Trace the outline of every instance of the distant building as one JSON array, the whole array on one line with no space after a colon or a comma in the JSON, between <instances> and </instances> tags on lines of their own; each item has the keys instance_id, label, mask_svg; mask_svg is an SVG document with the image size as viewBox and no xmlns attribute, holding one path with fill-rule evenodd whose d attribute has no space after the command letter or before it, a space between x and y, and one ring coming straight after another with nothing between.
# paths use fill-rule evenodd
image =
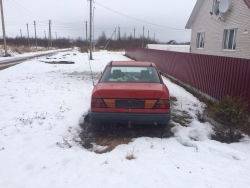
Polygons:
<instances>
[{"instance_id":1,"label":"distant building","mask_svg":"<svg viewBox=\"0 0 250 188\"><path fill-rule=\"evenodd\" d=\"M166 44L171 45L177 45L178 44L175 40L171 40Z\"/></svg>"},{"instance_id":2,"label":"distant building","mask_svg":"<svg viewBox=\"0 0 250 188\"><path fill-rule=\"evenodd\" d=\"M197 0L196 4L188 21L186 25L186 29L192 29L191 36L190 53L206 54L233 57L241 58L250 59L250 0Z\"/></svg>"},{"instance_id":3,"label":"distant building","mask_svg":"<svg viewBox=\"0 0 250 188\"><path fill-rule=\"evenodd\" d=\"M189 51L190 45L171 45L155 44L148 44L147 43L146 48L151 49L162 50L169 51L182 52L189 53Z\"/></svg>"}]
</instances>

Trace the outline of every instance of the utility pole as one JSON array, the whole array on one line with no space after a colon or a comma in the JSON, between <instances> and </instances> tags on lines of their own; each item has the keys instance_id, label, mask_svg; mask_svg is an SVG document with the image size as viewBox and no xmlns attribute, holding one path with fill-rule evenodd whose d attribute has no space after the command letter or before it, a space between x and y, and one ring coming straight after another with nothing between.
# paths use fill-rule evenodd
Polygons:
<instances>
[{"instance_id":1,"label":"utility pole","mask_svg":"<svg viewBox=\"0 0 250 188\"><path fill-rule=\"evenodd\" d=\"M135 38L135 27L134 29L134 40Z\"/></svg>"},{"instance_id":2,"label":"utility pole","mask_svg":"<svg viewBox=\"0 0 250 188\"><path fill-rule=\"evenodd\" d=\"M49 48L52 48L52 42L51 29L51 20L49 20Z\"/></svg>"},{"instance_id":3,"label":"utility pole","mask_svg":"<svg viewBox=\"0 0 250 188\"><path fill-rule=\"evenodd\" d=\"M21 38L22 40L22 30L20 28L20 32Z\"/></svg>"},{"instance_id":4,"label":"utility pole","mask_svg":"<svg viewBox=\"0 0 250 188\"><path fill-rule=\"evenodd\" d=\"M37 49L37 43L36 30L36 22L34 20L34 23L35 35L36 47L36 51Z\"/></svg>"},{"instance_id":5,"label":"utility pole","mask_svg":"<svg viewBox=\"0 0 250 188\"><path fill-rule=\"evenodd\" d=\"M105 46L104 49L104 51L112 38L116 30L115 30L112 35L111 37Z\"/></svg>"},{"instance_id":6,"label":"utility pole","mask_svg":"<svg viewBox=\"0 0 250 188\"><path fill-rule=\"evenodd\" d=\"M117 36L116 40L119 40L119 26L118 24L117 31Z\"/></svg>"},{"instance_id":7,"label":"utility pole","mask_svg":"<svg viewBox=\"0 0 250 188\"><path fill-rule=\"evenodd\" d=\"M94 38L94 14L95 6L93 9L93 43L95 39Z\"/></svg>"},{"instance_id":8,"label":"utility pole","mask_svg":"<svg viewBox=\"0 0 250 188\"><path fill-rule=\"evenodd\" d=\"M90 0L90 60L92 60L92 0Z\"/></svg>"},{"instance_id":9,"label":"utility pole","mask_svg":"<svg viewBox=\"0 0 250 188\"><path fill-rule=\"evenodd\" d=\"M118 24L118 40L120 40L120 28Z\"/></svg>"},{"instance_id":10,"label":"utility pole","mask_svg":"<svg viewBox=\"0 0 250 188\"><path fill-rule=\"evenodd\" d=\"M46 46L47 41L46 36L46 32L44 30L45 38L45 48Z\"/></svg>"},{"instance_id":11,"label":"utility pole","mask_svg":"<svg viewBox=\"0 0 250 188\"><path fill-rule=\"evenodd\" d=\"M148 32L148 42L149 40L149 30Z\"/></svg>"},{"instance_id":12,"label":"utility pole","mask_svg":"<svg viewBox=\"0 0 250 188\"><path fill-rule=\"evenodd\" d=\"M87 20L86 23L86 44L88 50L88 44L87 31Z\"/></svg>"},{"instance_id":13,"label":"utility pole","mask_svg":"<svg viewBox=\"0 0 250 188\"><path fill-rule=\"evenodd\" d=\"M93 49L95 52L95 45L94 32L94 13L95 7L93 7Z\"/></svg>"},{"instance_id":14,"label":"utility pole","mask_svg":"<svg viewBox=\"0 0 250 188\"><path fill-rule=\"evenodd\" d=\"M27 26L27 30L28 42L29 48L30 46L29 33L28 24L28 23L26 24Z\"/></svg>"},{"instance_id":15,"label":"utility pole","mask_svg":"<svg viewBox=\"0 0 250 188\"><path fill-rule=\"evenodd\" d=\"M57 40L57 32L55 32L56 38L56 42Z\"/></svg>"},{"instance_id":16,"label":"utility pole","mask_svg":"<svg viewBox=\"0 0 250 188\"><path fill-rule=\"evenodd\" d=\"M87 20L86 23L86 43L88 39L87 38Z\"/></svg>"},{"instance_id":17,"label":"utility pole","mask_svg":"<svg viewBox=\"0 0 250 188\"><path fill-rule=\"evenodd\" d=\"M116 35L117 37L116 32L116 27L115 30L115 34L114 45L115 49L116 47L117 40Z\"/></svg>"},{"instance_id":18,"label":"utility pole","mask_svg":"<svg viewBox=\"0 0 250 188\"><path fill-rule=\"evenodd\" d=\"M0 0L1 11L2 25L3 34L4 44L5 56L7 56L7 49L6 40L5 27L4 20L3 7L2 0Z\"/></svg>"},{"instance_id":19,"label":"utility pole","mask_svg":"<svg viewBox=\"0 0 250 188\"><path fill-rule=\"evenodd\" d=\"M144 27L143 25L143 30L142 43L142 49L144 47L144 43L143 45L144 41Z\"/></svg>"},{"instance_id":20,"label":"utility pole","mask_svg":"<svg viewBox=\"0 0 250 188\"><path fill-rule=\"evenodd\" d=\"M155 40L155 32L154 34L154 42Z\"/></svg>"}]
</instances>

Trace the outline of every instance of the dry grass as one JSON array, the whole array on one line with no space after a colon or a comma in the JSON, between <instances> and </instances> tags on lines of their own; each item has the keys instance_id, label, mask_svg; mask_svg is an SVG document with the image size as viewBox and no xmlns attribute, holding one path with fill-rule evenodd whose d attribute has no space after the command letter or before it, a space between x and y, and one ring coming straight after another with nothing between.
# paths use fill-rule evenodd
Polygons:
<instances>
[{"instance_id":1,"label":"dry grass","mask_svg":"<svg viewBox=\"0 0 250 188\"><path fill-rule=\"evenodd\" d=\"M125 138L127 137L119 138L108 138L100 137L102 138L97 138L95 141L96 144L99 145L104 146L108 146L104 149L95 149L94 152L98 154L106 153L111 151L117 146L121 144L127 144L132 141L131 138Z\"/></svg>"},{"instance_id":2,"label":"dry grass","mask_svg":"<svg viewBox=\"0 0 250 188\"><path fill-rule=\"evenodd\" d=\"M173 110L173 112L171 116L172 121L173 121L180 124L180 125L185 126L186 126L192 122L192 118L188 112L183 110L184 111L178 110Z\"/></svg>"},{"instance_id":3,"label":"dry grass","mask_svg":"<svg viewBox=\"0 0 250 188\"><path fill-rule=\"evenodd\" d=\"M84 46L81 46L79 49L79 50L81 53L85 53L88 52L88 47Z\"/></svg>"},{"instance_id":4,"label":"dry grass","mask_svg":"<svg viewBox=\"0 0 250 188\"><path fill-rule=\"evenodd\" d=\"M19 54L21 54L29 52L45 51L49 49L48 48L42 47L38 47L36 50L36 47L32 46L31 47L20 45L22 46L11 45L9 46L7 46L7 50L10 51L15 52ZM2 50L5 48L2 46L0 46L0 50ZM52 48L54 50L58 48Z\"/></svg>"},{"instance_id":5,"label":"dry grass","mask_svg":"<svg viewBox=\"0 0 250 188\"><path fill-rule=\"evenodd\" d=\"M134 147L131 151L127 152L126 159L128 160L132 160L137 158L134 156Z\"/></svg>"},{"instance_id":6,"label":"dry grass","mask_svg":"<svg viewBox=\"0 0 250 188\"><path fill-rule=\"evenodd\" d=\"M79 124L83 129L79 136L81 139L80 143L84 148L99 154L109 152L116 148L116 146L123 144L127 144L133 141L134 138L143 137L151 137L168 138L173 135L170 130L174 126L171 124L167 125L158 125L156 126L152 124L133 125L132 128L128 128L128 124L97 124L91 123L89 118L89 114L83 115L84 121ZM128 153L128 158L133 158L133 153Z\"/></svg>"},{"instance_id":7,"label":"dry grass","mask_svg":"<svg viewBox=\"0 0 250 188\"><path fill-rule=\"evenodd\" d=\"M169 122L169 126L160 125L154 126L156 125L134 125L130 128L126 125L120 124L122 125L96 125L91 123L85 122L82 126L84 130L80 134L81 141L81 145L85 148L96 153L100 154L112 151L116 146L123 144L127 144L133 141L134 138L143 137L143 136L152 137L167 138L173 136L170 130L172 126ZM102 146L104 147L94 147L94 145Z\"/></svg>"},{"instance_id":8,"label":"dry grass","mask_svg":"<svg viewBox=\"0 0 250 188\"><path fill-rule=\"evenodd\" d=\"M186 126L192 122L192 118L190 114L189 115L188 111L184 110L175 109L175 106L177 106L177 102L178 102L177 98L173 96L171 96L170 99L171 110L172 110L171 116L171 120L176 123L178 123L183 126Z\"/></svg>"}]
</instances>

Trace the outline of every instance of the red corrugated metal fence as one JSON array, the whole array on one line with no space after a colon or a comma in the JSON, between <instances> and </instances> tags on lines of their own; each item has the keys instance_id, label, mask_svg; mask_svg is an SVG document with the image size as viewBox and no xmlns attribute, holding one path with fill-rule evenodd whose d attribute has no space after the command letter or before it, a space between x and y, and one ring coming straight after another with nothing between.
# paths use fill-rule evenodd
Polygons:
<instances>
[{"instance_id":1,"label":"red corrugated metal fence","mask_svg":"<svg viewBox=\"0 0 250 188\"><path fill-rule=\"evenodd\" d=\"M126 55L137 60L154 62L160 70L177 79L201 91L214 98L219 100L223 96L227 94L235 96L242 96L243 100L249 104L248 111L250 115L250 60L246 59L234 58L217 56L197 54L186 53L166 51L149 49L137 48L129 48L124 51L126 51Z\"/></svg>"}]
</instances>

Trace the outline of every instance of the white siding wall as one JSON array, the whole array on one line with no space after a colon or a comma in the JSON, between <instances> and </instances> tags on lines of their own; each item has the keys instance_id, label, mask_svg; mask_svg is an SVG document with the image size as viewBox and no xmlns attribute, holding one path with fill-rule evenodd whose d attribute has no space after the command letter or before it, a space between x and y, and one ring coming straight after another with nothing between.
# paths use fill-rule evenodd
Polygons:
<instances>
[{"instance_id":1,"label":"white siding wall","mask_svg":"<svg viewBox=\"0 0 250 188\"><path fill-rule=\"evenodd\" d=\"M213 0L205 0L192 25L191 42L191 53L207 54L214 55L233 57L243 58L250 59L250 10L247 6L243 0L229 0L230 4L229 11L221 16L222 20L226 21L219 21L217 16L213 15L212 17L209 12L212 10L212 6ZM223 37L224 33L224 29L231 29L234 28L238 28L237 40L236 47L236 51L226 51L222 49ZM196 49L197 33L199 32L205 32L205 40L204 49ZM243 34L246 29L248 30L248 34Z\"/></svg>"},{"instance_id":2,"label":"white siding wall","mask_svg":"<svg viewBox=\"0 0 250 188\"><path fill-rule=\"evenodd\" d=\"M151 49L162 50L169 51L182 52L189 53L190 51L190 45L169 45L153 44L147 44L146 48Z\"/></svg>"}]
</instances>

